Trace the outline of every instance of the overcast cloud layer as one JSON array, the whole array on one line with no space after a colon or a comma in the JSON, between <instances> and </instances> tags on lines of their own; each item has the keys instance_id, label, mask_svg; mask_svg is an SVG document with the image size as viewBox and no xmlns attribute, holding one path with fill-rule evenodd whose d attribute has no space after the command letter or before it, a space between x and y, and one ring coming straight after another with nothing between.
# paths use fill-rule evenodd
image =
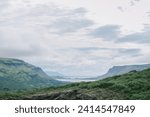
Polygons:
<instances>
[{"instance_id":1,"label":"overcast cloud layer","mask_svg":"<svg viewBox=\"0 0 150 117\"><path fill-rule=\"evenodd\" d=\"M8 57L22 59L30 63L42 67L46 71L57 71L61 73L66 75L85 76L96 76L104 73L111 67L115 65L138 64L149 63L150 57L150 0L122 0L124 1L116 0L88 0L84 1L80 0L32 0L0 0L0 57Z\"/></svg>"}]
</instances>

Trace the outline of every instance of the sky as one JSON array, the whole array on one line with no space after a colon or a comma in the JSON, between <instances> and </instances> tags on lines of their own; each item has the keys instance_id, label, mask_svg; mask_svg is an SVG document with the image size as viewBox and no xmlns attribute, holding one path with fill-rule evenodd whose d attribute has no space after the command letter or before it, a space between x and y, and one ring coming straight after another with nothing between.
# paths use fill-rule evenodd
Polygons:
<instances>
[{"instance_id":1,"label":"sky","mask_svg":"<svg viewBox=\"0 0 150 117\"><path fill-rule=\"evenodd\" d=\"M41 67L45 72L54 71L69 76L98 76L105 73L110 67L118 65L126 65L150 63L150 0L0 0L0 57L5 57L21 59L31 64Z\"/></svg>"}]
</instances>

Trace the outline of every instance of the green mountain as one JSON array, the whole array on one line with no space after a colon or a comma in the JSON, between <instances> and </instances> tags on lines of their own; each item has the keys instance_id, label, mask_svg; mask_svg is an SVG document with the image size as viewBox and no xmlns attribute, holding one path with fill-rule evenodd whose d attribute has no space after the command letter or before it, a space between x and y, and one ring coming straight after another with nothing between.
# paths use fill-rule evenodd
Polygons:
<instances>
[{"instance_id":1,"label":"green mountain","mask_svg":"<svg viewBox=\"0 0 150 117\"><path fill-rule=\"evenodd\" d=\"M8 58L0 58L0 91L8 91L19 90L26 89L37 88L51 86L56 86L61 85L64 83L56 80L55 80L47 75L47 74L43 72L41 68L37 67L36 67L25 62L21 60Z\"/></svg>"},{"instance_id":2,"label":"green mountain","mask_svg":"<svg viewBox=\"0 0 150 117\"><path fill-rule=\"evenodd\" d=\"M53 87L35 90L28 92L7 93L0 94L0 99L29 99L34 100L38 99L45 100L58 100L62 99L67 100L76 100L80 99L82 100L86 100L90 99L95 100L118 99L116 100L121 99L130 100L134 99L136 100L138 99L142 100L147 99L145 100L150 100L150 69L145 69L147 70L139 71L134 71L121 75L119 75L107 78L102 80L91 82L85 82L69 84L64 86L58 87Z\"/></svg>"},{"instance_id":3,"label":"green mountain","mask_svg":"<svg viewBox=\"0 0 150 117\"><path fill-rule=\"evenodd\" d=\"M150 68L150 64L144 64L140 65L128 65L118 66L114 66L108 70L109 71L105 74L96 78L97 79L103 79L109 77L116 76L114 75L119 75L127 73L131 71L142 71L142 70Z\"/></svg>"}]
</instances>

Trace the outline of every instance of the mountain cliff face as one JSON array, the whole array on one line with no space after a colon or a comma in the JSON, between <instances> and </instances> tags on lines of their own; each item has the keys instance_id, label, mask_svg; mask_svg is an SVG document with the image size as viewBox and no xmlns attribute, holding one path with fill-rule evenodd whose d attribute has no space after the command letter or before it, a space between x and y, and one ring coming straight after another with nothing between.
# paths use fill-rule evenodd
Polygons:
<instances>
[{"instance_id":1,"label":"mountain cliff face","mask_svg":"<svg viewBox=\"0 0 150 117\"><path fill-rule=\"evenodd\" d=\"M16 59L4 58L0 58L0 90L4 90L7 91L25 89L36 88L50 86L54 86L63 84L62 82L55 80L47 75L41 68L37 67L36 67L25 62L21 60Z\"/></svg>"},{"instance_id":2,"label":"mountain cliff face","mask_svg":"<svg viewBox=\"0 0 150 117\"><path fill-rule=\"evenodd\" d=\"M118 75L124 74L129 72L142 71L142 70L150 68L150 64L145 64L141 65L131 65L119 66L115 66L109 69L107 73L97 78L101 79L113 76Z\"/></svg>"}]
</instances>

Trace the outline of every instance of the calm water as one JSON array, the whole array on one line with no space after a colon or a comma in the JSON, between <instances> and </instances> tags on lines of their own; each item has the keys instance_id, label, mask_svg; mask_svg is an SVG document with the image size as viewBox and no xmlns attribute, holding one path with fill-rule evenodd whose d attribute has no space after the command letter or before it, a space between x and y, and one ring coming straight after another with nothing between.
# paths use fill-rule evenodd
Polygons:
<instances>
[{"instance_id":1,"label":"calm water","mask_svg":"<svg viewBox=\"0 0 150 117\"><path fill-rule=\"evenodd\" d=\"M56 78L57 80L62 81L75 82L80 82L85 81L83 82L95 81L96 80L95 77L91 77L81 76L66 76L63 78Z\"/></svg>"}]
</instances>

